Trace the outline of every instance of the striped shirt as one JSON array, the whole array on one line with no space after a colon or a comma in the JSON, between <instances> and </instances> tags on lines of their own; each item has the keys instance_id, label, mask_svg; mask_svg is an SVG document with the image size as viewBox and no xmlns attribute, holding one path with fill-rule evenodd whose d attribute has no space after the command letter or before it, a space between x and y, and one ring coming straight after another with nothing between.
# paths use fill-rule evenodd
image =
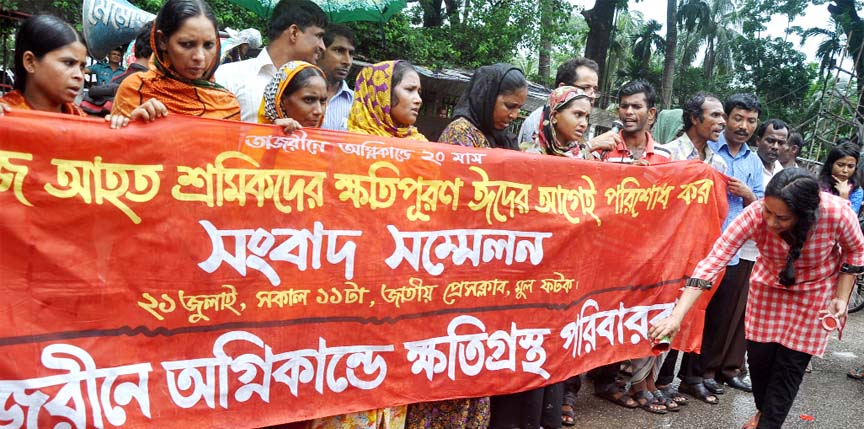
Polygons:
<instances>
[{"instance_id":1,"label":"striped shirt","mask_svg":"<svg viewBox=\"0 0 864 429\"><path fill-rule=\"evenodd\" d=\"M700 155L686 132L679 137L661 146L670 152L672 160L677 161L700 159ZM705 158L703 162L710 165L716 170L725 174L727 169L727 165L724 159L712 150L706 141L705 154Z\"/></svg>"},{"instance_id":2,"label":"striped shirt","mask_svg":"<svg viewBox=\"0 0 864 429\"><path fill-rule=\"evenodd\" d=\"M347 131L347 121L354 98L354 91L350 89L344 79L339 90L333 97L328 100L324 121L321 128L326 129L340 131Z\"/></svg>"}]
</instances>

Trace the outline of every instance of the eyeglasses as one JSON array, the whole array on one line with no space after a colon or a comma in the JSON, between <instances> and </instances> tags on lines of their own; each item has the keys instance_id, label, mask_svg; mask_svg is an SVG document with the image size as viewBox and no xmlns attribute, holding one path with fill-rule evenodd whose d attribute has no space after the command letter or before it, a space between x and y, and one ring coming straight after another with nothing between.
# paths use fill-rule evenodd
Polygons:
<instances>
[{"instance_id":1,"label":"eyeglasses","mask_svg":"<svg viewBox=\"0 0 864 429\"><path fill-rule=\"evenodd\" d=\"M575 87L581 90L591 97L592 97L596 98L601 96L602 95L598 87L590 85L572 85Z\"/></svg>"}]
</instances>

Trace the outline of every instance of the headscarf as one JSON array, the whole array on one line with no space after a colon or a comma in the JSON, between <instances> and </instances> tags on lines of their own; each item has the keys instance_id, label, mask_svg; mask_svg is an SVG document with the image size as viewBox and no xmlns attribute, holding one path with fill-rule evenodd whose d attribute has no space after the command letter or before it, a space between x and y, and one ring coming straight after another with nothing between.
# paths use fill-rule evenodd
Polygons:
<instances>
[{"instance_id":1,"label":"headscarf","mask_svg":"<svg viewBox=\"0 0 864 429\"><path fill-rule=\"evenodd\" d=\"M354 99L348 119L348 131L363 134L404 138L426 141L427 139L413 126L403 127L397 126L390 115L391 107L392 75L398 61L380 62L362 69L356 80Z\"/></svg>"},{"instance_id":2,"label":"headscarf","mask_svg":"<svg viewBox=\"0 0 864 429\"><path fill-rule=\"evenodd\" d=\"M559 141L554 124L551 123L551 116L553 112L559 111L572 100L582 98L591 98L582 89L570 86L562 86L554 89L551 93L546 105L543 110L540 126L537 135L537 139L540 147L544 153L552 155L565 156L578 142Z\"/></svg>"},{"instance_id":3,"label":"headscarf","mask_svg":"<svg viewBox=\"0 0 864 429\"><path fill-rule=\"evenodd\" d=\"M482 132L488 141L491 147L519 150L516 136L506 130L495 130L493 116L495 107L500 90L501 83L507 74L513 72L523 73L520 69L508 64L500 63L494 65L484 66L477 69L471 79L468 87L462 95L454 110L454 119L463 117L470 122Z\"/></svg>"},{"instance_id":4,"label":"headscarf","mask_svg":"<svg viewBox=\"0 0 864 429\"><path fill-rule=\"evenodd\" d=\"M269 82L265 88L263 98L258 113L258 123L273 123L277 119L288 117L282 109L282 105L281 101L284 91L299 72L307 68L313 68L324 74L322 70L316 66L304 61L290 61L281 67L273 79ZM320 127L324 119L323 113L316 127Z\"/></svg>"},{"instance_id":5,"label":"headscarf","mask_svg":"<svg viewBox=\"0 0 864 429\"><path fill-rule=\"evenodd\" d=\"M28 110L34 110L24 96L23 92L19 90L14 90L9 92L2 97L0 97L0 102L8 105L9 107ZM61 113L76 116L82 116L86 117L87 115L80 107L72 102L61 104Z\"/></svg>"},{"instance_id":6,"label":"headscarf","mask_svg":"<svg viewBox=\"0 0 864 429\"><path fill-rule=\"evenodd\" d=\"M157 47L157 33L159 26L158 15L152 26L150 43L153 51L150 70L146 72L134 74L123 81L116 95L112 109L112 114L121 114L129 117L132 111L142 103L152 98L156 98L164 104L169 112L220 119L240 120L240 106L234 94L216 83L213 76L220 62L219 54L220 42L217 35L215 48L216 54L204 75L199 79L189 80L177 75L171 68L170 62Z\"/></svg>"},{"instance_id":7,"label":"headscarf","mask_svg":"<svg viewBox=\"0 0 864 429\"><path fill-rule=\"evenodd\" d=\"M657 142L661 144L666 144L678 137L678 133L683 129L682 109L663 109L657 116L656 122L651 132L652 135Z\"/></svg>"}]
</instances>

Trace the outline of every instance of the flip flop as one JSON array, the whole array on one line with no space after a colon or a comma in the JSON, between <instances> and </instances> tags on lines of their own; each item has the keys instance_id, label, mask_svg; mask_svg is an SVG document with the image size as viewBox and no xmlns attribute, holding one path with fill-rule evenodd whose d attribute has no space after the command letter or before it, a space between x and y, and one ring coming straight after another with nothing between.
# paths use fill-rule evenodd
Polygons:
<instances>
[{"instance_id":1,"label":"flip flop","mask_svg":"<svg viewBox=\"0 0 864 429\"><path fill-rule=\"evenodd\" d=\"M688 399L679 392L677 388L674 385L670 384L659 389L665 396L670 398L674 401L680 406L687 405Z\"/></svg>"},{"instance_id":2,"label":"flip flop","mask_svg":"<svg viewBox=\"0 0 864 429\"><path fill-rule=\"evenodd\" d=\"M864 368L858 367L847 372L847 377L858 380L860 380L864 379Z\"/></svg>"},{"instance_id":3,"label":"flip flop","mask_svg":"<svg viewBox=\"0 0 864 429\"><path fill-rule=\"evenodd\" d=\"M750 418L742 427L742 429L753 429L757 428L761 414L762 413L758 412Z\"/></svg>"},{"instance_id":4,"label":"flip flop","mask_svg":"<svg viewBox=\"0 0 864 429\"><path fill-rule=\"evenodd\" d=\"M572 405L562 405L562 426L575 426L575 415Z\"/></svg>"},{"instance_id":5,"label":"flip flop","mask_svg":"<svg viewBox=\"0 0 864 429\"><path fill-rule=\"evenodd\" d=\"M652 392L653 396L658 400L660 404L665 405L667 410L673 412L677 412L681 410L677 402L673 399L665 394L662 390L658 389Z\"/></svg>"}]
</instances>

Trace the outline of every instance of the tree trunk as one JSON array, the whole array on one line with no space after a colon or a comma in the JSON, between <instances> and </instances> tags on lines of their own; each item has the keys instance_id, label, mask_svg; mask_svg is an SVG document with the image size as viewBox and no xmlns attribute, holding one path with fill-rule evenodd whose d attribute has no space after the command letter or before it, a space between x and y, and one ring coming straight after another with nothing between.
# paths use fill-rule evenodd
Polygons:
<instances>
[{"instance_id":1,"label":"tree trunk","mask_svg":"<svg viewBox=\"0 0 864 429\"><path fill-rule=\"evenodd\" d=\"M602 83L606 78L606 61L614 26L614 20L616 8L616 0L596 0L594 8L589 10L584 10L581 12L589 28L586 41L585 56L597 62L599 69L599 75Z\"/></svg>"},{"instance_id":2,"label":"tree trunk","mask_svg":"<svg viewBox=\"0 0 864 429\"><path fill-rule=\"evenodd\" d=\"M541 82L547 86L550 82L550 69L552 45L552 38L554 30L552 23L552 14L554 13L552 5L552 0L540 0L539 5L540 19L541 23L540 27L540 39L538 61L538 72Z\"/></svg>"},{"instance_id":3,"label":"tree trunk","mask_svg":"<svg viewBox=\"0 0 864 429\"><path fill-rule=\"evenodd\" d=\"M864 82L864 23L855 9L855 0L835 0L827 6L829 11L836 21L840 23L843 30L848 39L848 55L855 63L856 82ZM858 92L858 103L855 118L859 129L864 122L864 85L859 85ZM863 138L859 134L858 139Z\"/></svg>"},{"instance_id":4,"label":"tree trunk","mask_svg":"<svg viewBox=\"0 0 864 429\"><path fill-rule=\"evenodd\" d=\"M442 8L442 0L420 0L420 4L423 11L423 27L426 28L441 27L443 23Z\"/></svg>"},{"instance_id":5,"label":"tree trunk","mask_svg":"<svg viewBox=\"0 0 864 429\"><path fill-rule=\"evenodd\" d=\"M670 108L671 106L674 81L674 75L677 45L677 0L667 0L667 21L666 46L661 92L662 104L663 108Z\"/></svg>"},{"instance_id":6,"label":"tree trunk","mask_svg":"<svg viewBox=\"0 0 864 429\"><path fill-rule=\"evenodd\" d=\"M713 37L708 40L708 43L706 49L705 58L703 64L703 76L705 77L706 81L710 81L713 77L714 65L716 52L715 54L714 49L714 41Z\"/></svg>"}]
</instances>

